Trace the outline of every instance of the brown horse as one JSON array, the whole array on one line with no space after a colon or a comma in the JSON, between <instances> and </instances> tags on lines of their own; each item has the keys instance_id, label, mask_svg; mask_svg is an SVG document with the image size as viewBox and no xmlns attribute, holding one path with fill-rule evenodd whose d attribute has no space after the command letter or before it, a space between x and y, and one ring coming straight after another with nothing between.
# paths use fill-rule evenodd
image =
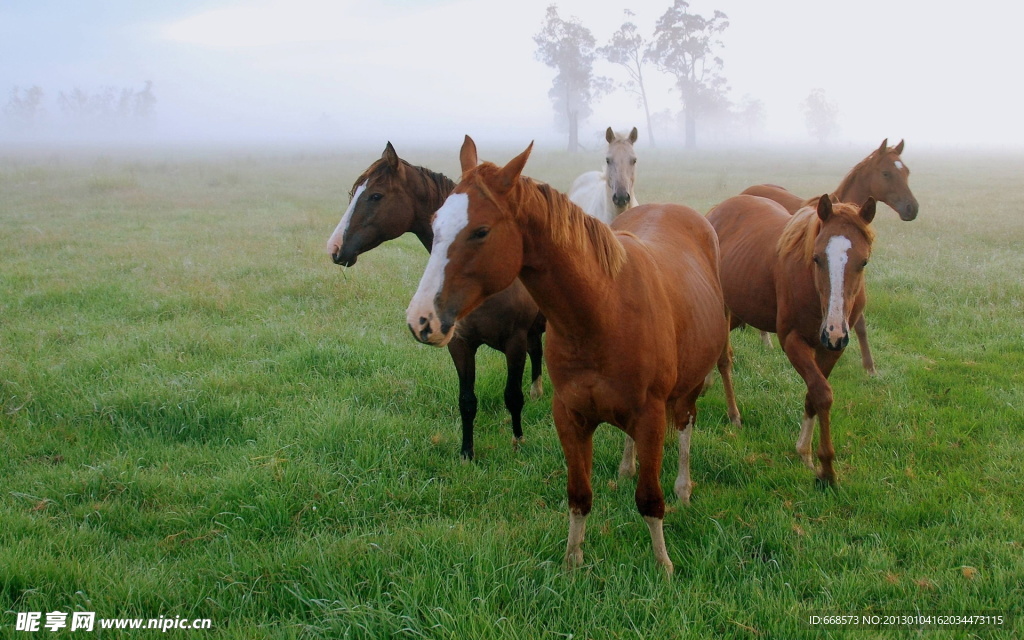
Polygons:
<instances>
[{"instance_id":1,"label":"brown horse","mask_svg":"<svg viewBox=\"0 0 1024 640\"><path fill-rule=\"evenodd\" d=\"M820 197L815 207L807 207L792 215L779 204L765 198L743 195L725 200L707 215L718 234L722 255L722 285L732 329L743 322L763 331L776 332L787 357L806 383L805 411L796 450L812 471L815 467L811 452L812 427L816 415L819 427L819 480L829 484L836 482L833 467L834 452L830 432L830 410L834 397L827 379L849 341L849 328L862 314L866 298L864 271L871 253L874 231L869 225L875 214L875 202L870 196L861 208L845 203L833 204L828 194ZM731 352L723 351L719 367L722 372L731 416L736 409L730 378Z\"/></svg>"},{"instance_id":2,"label":"brown horse","mask_svg":"<svg viewBox=\"0 0 1024 640\"><path fill-rule=\"evenodd\" d=\"M900 158L905 145L903 139L894 147L888 147L886 138L880 147L851 169L831 195L834 202L850 203L859 206L869 197L886 204L895 210L903 221L913 221L918 214L919 205L908 185L910 170ZM805 206L816 205L817 198L805 200L777 185L762 184L748 187L743 194L765 197L778 202L792 214ZM867 337L866 323L863 314L854 326L861 352L863 368L873 376L876 372ZM767 345L772 344L763 333Z\"/></svg>"},{"instance_id":3,"label":"brown horse","mask_svg":"<svg viewBox=\"0 0 1024 640\"><path fill-rule=\"evenodd\" d=\"M681 501L688 502L692 486L689 476L689 444L704 377L713 367L729 338L718 272L718 247L714 231L705 219L690 208L674 205L649 205L632 209L617 217L611 228L591 217L551 187L520 176L533 145L502 168L490 163L478 164L475 143L467 136L461 152L463 178L434 219L436 244L406 318L417 340L440 346L450 340L456 320L476 307L486 296L520 277L548 320L547 364L554 391L552 405L555 425L567 462L570 519L566 563L580 565L586 518L592 507L591 479L594 430L603 421L617 426L635 441L641 464L635 495L636 506L648 525L656 561L672 572L663 536L664 499L659 480L666 429L672 423L679 429L679 472L673 489Z\"/></svg>"},{"instance_id":4,"label":"brown horse","mask_svg":"<svg viewBox=\"0 0 1024 640\"><path fill-rule=\"evenodd\" d=\"M349 207L326 246L335 264L350 266L355 264L358 256L384 242L412 231L429 252L434 238L430 220L455 186L446 176L422 167L416 167L399 158L389 141L380 159L373 163L354 183ZM461 455L466 460L474 457L473 430L477 407L475 391L475 358L478 347L486 345L505 354L508 372L504 393L505 404L511 415L514 442L517 446L523 439L521 417L524 399L521 387L527 353L531 358L532 374L531 394L536 400L542 393L542 336L545 324L536 304L518 280L483 303L478 309L461 320L448 348L459 377L459 405L462 427Z\"/></svg>"}]
</instances>

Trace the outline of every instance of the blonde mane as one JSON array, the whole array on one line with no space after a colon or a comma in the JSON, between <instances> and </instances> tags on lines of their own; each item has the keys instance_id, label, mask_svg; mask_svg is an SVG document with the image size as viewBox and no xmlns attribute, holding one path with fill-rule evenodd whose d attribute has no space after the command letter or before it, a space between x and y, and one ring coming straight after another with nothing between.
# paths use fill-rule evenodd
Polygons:
<instances>
[{"instance_id":1,"label":"blonde mane","mask_svg":"<svg viewBox=\"0 0 1024 640\"><path fill-rule=\"evenodd\" d=\"M779 256L784 257L791 255L799 256L802 261L808 264L812 262L815 241L821 230L822 223L815 206L805 206L795 213L787 223L777 243L777 251ZM833 205L833 215L841 217L855 226L864 236L869 246L874 243L875 231L859 214L859 207L844 203L837 203Z\"/></svg>"},{"instance_id":2,"label":"blonde mane","mask_svg":"<svg viewBox=\"0 0 1024 640\"><path fill-rule=\"evenodd\" d=\"M588 215L565 195L553 189L547 184L538 182L526 177L520 177L507 196L507 200L504 206L488 186L500 168L490 163L483 163L475 169L475 184L487 198L499 208L506 210L519 222L538 221L549 231L553 242L571 254L589 253L593 255L603 272L614 279L620 271L628 258L625 249L614 232L604 223Z\"/></svg>"}]
</instances>

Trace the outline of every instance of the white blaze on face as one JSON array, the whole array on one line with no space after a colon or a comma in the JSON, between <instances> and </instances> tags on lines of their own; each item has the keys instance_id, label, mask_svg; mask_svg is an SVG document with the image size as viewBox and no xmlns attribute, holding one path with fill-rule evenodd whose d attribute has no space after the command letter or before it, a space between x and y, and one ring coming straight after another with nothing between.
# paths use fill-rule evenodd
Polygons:
<instances>
[{"instance_id":1,"label":"white blaze on face","mask_svg":"<svg viewBox=\"0 0 1024 640\"><path fill-rule=\"evenodd\" d=\"M357 202L365 189L365 184L360 184L354 193L348 206L339 223L327 243L327 250L330 255L335 255L341 248Z\"/></svg>"},{"instance_id":2,"label":"white blaze on face","mask_svg":"<svg viewBox=\"0 0 1024 640\"><path fill-rule=\"evenodd\" d=\"M851 241L844 236L834 236L829 241L826 247L826 254L829 267L830 291L830 297L828 314L825 324L843 328L845 324L844 303L844 285L845 267L848 261L847 253L852 246Z\"/></svg>"},{"instance_id":3,"label":"white blaze on face","mask_svg":"<svg viewBox=\"0 0 1024 640\"><path fill-rule=\"evenodd\" d=\"M430 257L416 292L407 310L407 323L421 341L429 336L432 340L441 340L445 337L440 334L440 319L434 307L434 300L444 284L445 269L448 263L448 251L460 231L468 225L468 195L461 193L452 193L435 215L432 225L434 236Z\"/></svg>"},{"instance_id":4,"label":"white blaze on face","mask_svg":"<svg viewBox=\"0 0 1024 640\"><path fill-rule=\"evenodd\" d=\"M898 160L894 162L895 167L898 169L902 169L905 167L904 166L901 161Z\"/></svg>"}]
</instances>

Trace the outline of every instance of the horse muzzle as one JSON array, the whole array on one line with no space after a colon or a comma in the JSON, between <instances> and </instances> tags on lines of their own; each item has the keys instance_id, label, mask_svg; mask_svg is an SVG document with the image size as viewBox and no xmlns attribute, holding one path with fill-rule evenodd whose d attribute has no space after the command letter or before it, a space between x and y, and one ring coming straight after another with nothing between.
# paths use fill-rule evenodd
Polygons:
<instances>
[{"instance_id":1,"label":"horse muzzle","mask_svg":"<svg viewBox=\"0 0 1024 640\"><path fill-rule=\"evenodd\" d=\"M621 193L615 192L612 197L612 200L616 207L625 208L629 205L631 198L630 194L627 192Z\"/></svg>"},{"instance_id":2,"label":"horse muzzle","mask_svg":"<svg viewBox=\"0 0 1024 640\"><path fill-rule=\"evenodd\" d=\"M407 314L407 325L416 340L425 344L441 347L446 346L454 334L454 320L440 317L431 310L425 313L415 313L411 307Z\"/></svg>"},{"instance_id":3,"label":"horse muzzle","mask_svg":"<svg viewBox=\"0 0 1024 640\"><path fill-rule=\"evenodd\" d=\"M833 324L822 329L820 337L821 342L824 347L832 351L842 351L849 345L849 330L845 325L836 331Z\"/></svg>"},{"instance_id":4,"label":"horse muzzle","mask_svg":"<svg viewBox=\"0 0 1024 640\"><path fill-rule=\"evenodd\" d=\"M901 203L896 207L894 207L899 215L900 219L904 221L911 221L917 218L919 209L919 205L915 198L911 200Z\"/></svg>"}]
</instances>

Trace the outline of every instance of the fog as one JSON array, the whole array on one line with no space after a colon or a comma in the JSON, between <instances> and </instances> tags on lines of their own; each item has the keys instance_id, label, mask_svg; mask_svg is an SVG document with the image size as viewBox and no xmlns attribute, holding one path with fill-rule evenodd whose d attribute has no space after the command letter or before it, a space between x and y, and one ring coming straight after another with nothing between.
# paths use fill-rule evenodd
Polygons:
<instances>
[{"instance_id":1,"label":"fog","mask_svg":"<svg viewBox=\"0 0 1024 640\"><path fill-rule=\"evenodd\" d=\"M481 140L565 146L547 95L555 72L535 59L533 35L540 31L548 0L522 0L501 3L472 0L256 0L187 0L176 2L13 0L0 5L0 107L7 105L14 91L42 88L42 111L29 126L0 118L0 143L143 142L378 144L383 142L457 145L466 132ZM816 0L693 0L690 11L708 16L717 8L729 16L720 54L733 103L752 96L764 103L765 125L754 133L733 136L698 125L699 145L813 144L799 104L817 87L838 106L840 129L832 144L877 145L882 138L906 139L911 147L1024 147L1024 128L1017 123L1022 97L1016 66L1024 59L1024 42L1017 32L1024 9L1011 4L982 0L955 8L894 0L835 3ZM625 19L622 10L627 3L646 37L671 1L632 0L628 3L563 0L557 3L562 18L577 17L603 45ZM75 89L88 96L139 93L149 81L156 101L148 115L121 124L114 118L70 118L57 99ZM632 96L619 89L594 104L594 114L581 125L581 142L594 145L605 128L644 127L644 114ZM649 67L651 112L678 112L682 106L669 78ZM625 79L621 69L599 60L595 73L617 80ZM657 136L668 142L676 136L666 121Z\"/></svg>"}]
</instances>

